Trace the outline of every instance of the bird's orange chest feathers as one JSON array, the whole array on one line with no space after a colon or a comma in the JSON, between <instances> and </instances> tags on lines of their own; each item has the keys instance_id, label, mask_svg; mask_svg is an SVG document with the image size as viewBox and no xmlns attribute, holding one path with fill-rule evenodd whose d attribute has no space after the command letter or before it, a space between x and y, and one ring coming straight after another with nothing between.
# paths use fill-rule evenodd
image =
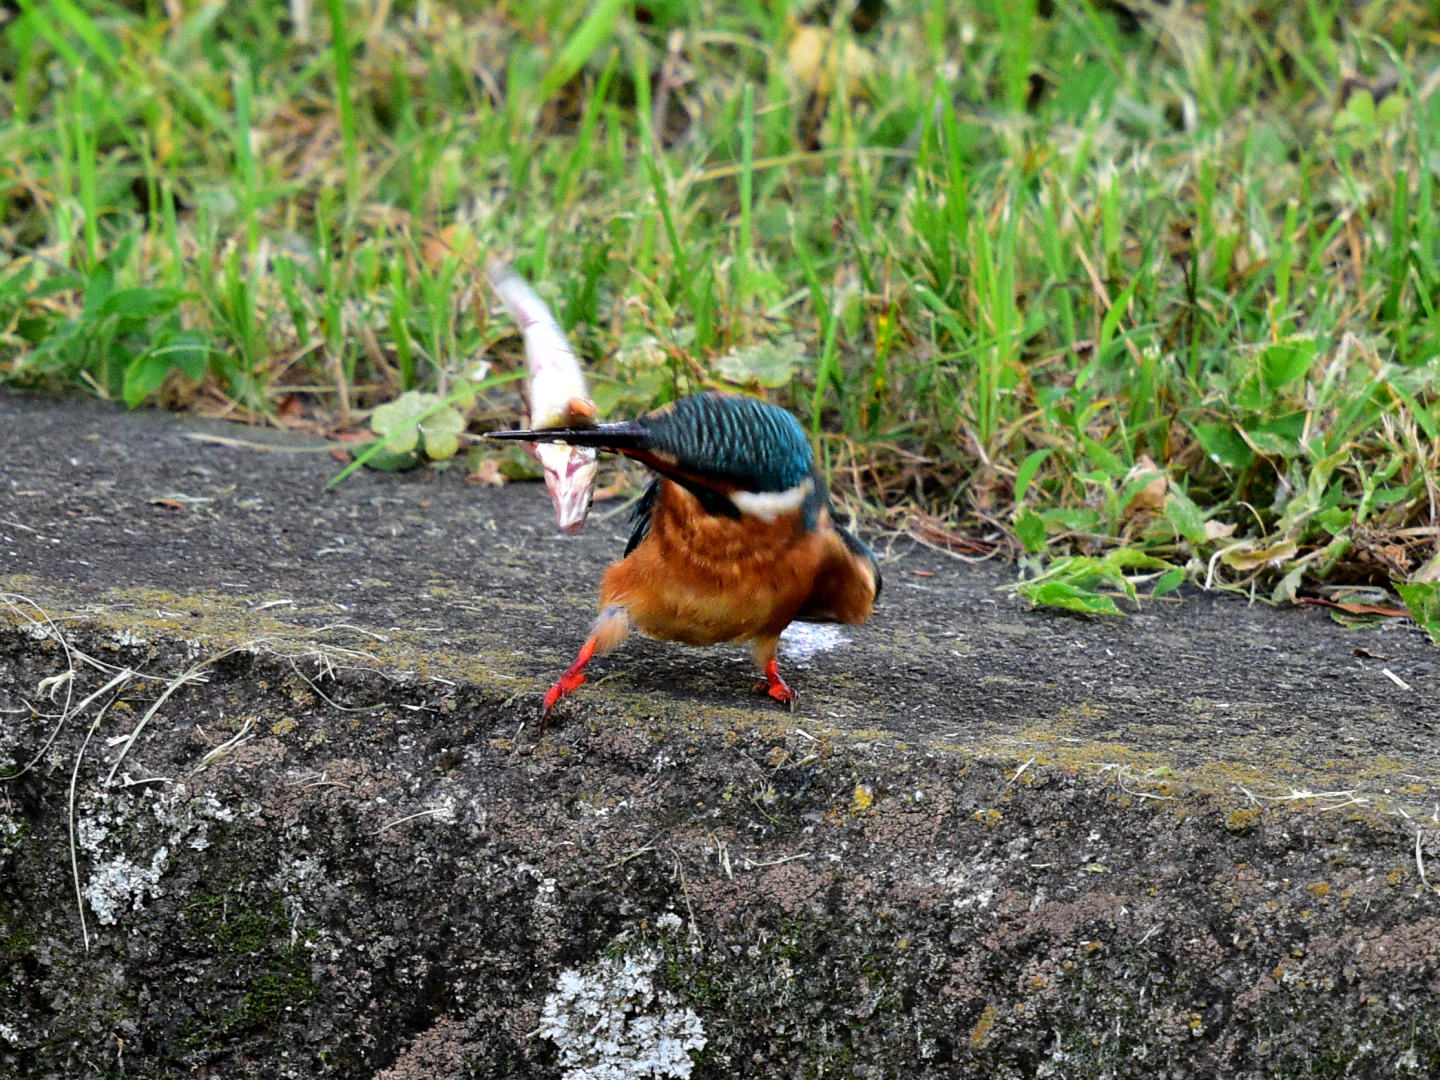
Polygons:
<instances>
[{"instance_id":1,"label":"bird's orange chest feathers","mask_svg":"<svg viewBox=\"0 0 1440 1080\"><path fill-rule=\"evenodd\" d=\"M602 606L624 605L637 629L651 636L701 645L777 635L805 607L829 554L823 531L805 529L800 510L782 513L769 520L755 516L729 517L707 513L687 490L667 480L662 483L647 535L629 556L608 568L601 587Z\"/></svg>"}]
</instances>

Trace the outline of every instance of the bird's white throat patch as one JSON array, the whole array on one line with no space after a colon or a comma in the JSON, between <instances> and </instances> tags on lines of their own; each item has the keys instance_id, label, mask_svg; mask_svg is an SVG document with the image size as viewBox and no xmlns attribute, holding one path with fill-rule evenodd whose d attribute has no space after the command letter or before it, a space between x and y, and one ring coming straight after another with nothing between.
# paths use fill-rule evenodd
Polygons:
<instances>
[{"instance_id":1,"label":"bird's white throat patch","mask_svg":"<svg viewBox=\"0 0 1440 1080\"><path fill-rule=\"evenodd\" d=\"M814 489L813 478L807 477L801 484L781 492L754 492L736 491L729 496L733 504L745 515L759 518L767 522L775 520L779 516L799 509Z\"/></svg>"}]
</instances>

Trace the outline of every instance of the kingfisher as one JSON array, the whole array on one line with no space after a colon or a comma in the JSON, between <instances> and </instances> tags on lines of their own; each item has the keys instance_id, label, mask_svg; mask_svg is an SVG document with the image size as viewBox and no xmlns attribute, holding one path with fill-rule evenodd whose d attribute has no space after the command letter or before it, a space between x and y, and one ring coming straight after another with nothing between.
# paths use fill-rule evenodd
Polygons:
<instances>
[{"instance_id":1,"label":"kingfisher","mask_svg":"<svg viewBox=\"0 0 1440 1080\"><path fill-rule=\"evenodd\" d=\"M588 662L623 645L633 629L649 637L696 646L747 642L766 681L768 695L793 711L797 695L778 673L777 650L781 633L794 620L859 625L867 620L883 586L877 560L863 540L833 521L828 489L804 431L790 412L757 398L724 392L704 392L685 397L630 421L583 427L488 432L489 438L534 442L558 441L622 455L643 463L655 473L634 507L631 533L623 557L608 567L600 584L600 615L575 661L550 688L543 701L541 730L557 702L583 684Z\"/></svg>"}]
</instances>

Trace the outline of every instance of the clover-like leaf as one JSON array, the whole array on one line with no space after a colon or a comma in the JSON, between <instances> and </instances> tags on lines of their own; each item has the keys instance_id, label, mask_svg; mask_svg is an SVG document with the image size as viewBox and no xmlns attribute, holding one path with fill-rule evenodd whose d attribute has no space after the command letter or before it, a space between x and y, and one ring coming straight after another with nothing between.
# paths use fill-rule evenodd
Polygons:
<instances>
[{"instance_id":1,"label":"clover-like leaf","mask_svg":"<svg viewBox=\"0 0 1440 1080\"><path fill-rule=\"evenodd\" d=\"M427 456L432 460L444 460L452 457L457 453L459 446L458 436L465 430L466 421L459 411L452 407L445 407L427 417L419 426L424 438L424 448Z\"/></svg>"},{"instance_id":2,"label":"clover-like leaf","mask_svg":"<svg viewBox=\"0 0 1440 1080\"><path fill-rule=\"evenodd\" d=\"M783 339L777 342L761 342L745 348L733 349L715 362L716 373L725 381L738 385L757 385L771 389L787 385L803 354L802 347L792 339Z\"/></svg>"},{"instance_id":3,"label":"clover-like leaf","mask_svg":"<svg viewBox=\"0 0 1440 1080\"><path fill-rule=\"evenodd\" d=\"M414 450L418 445L420 436L419 417L429 408L439 400L436 395L412 390L400 395L397 399L375 409L371 419L371 430L385 441L385 449L394 454L401 454Z\"/></svg>"},{"instance_id":4,"label":"clover-like leaf","mask_svg":"<svg viewBox=\"0 0 1440 1080\"><path fill-rule=\"evenodd\" d=\"M1432 582L1400 584L1396 587L1415 622L1424 628L1436 645L1440 645L1440 584Z\"/></svg>"}]
</instances>

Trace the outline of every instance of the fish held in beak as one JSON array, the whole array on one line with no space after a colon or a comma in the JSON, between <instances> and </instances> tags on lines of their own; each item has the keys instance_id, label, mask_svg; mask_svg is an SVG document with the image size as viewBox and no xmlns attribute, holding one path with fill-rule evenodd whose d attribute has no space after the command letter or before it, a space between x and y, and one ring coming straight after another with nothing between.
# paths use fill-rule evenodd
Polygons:
<instances>
[{"instance_id":1,"label":"fish held in beak","mask_svg":"<svg viewBox=\"0 0 1440 1080\"><path fill-rule=\"evenodd\" d=\"M533 428L594 426L597 408L590 398L580 363L561 327L539 295L504 262L495 259L488 268L492 286L523 332L527 364L529 417ZM582 530L591 503L597 471L597 451L558 443L554 444L528 444L529 451L541 465L556 509L559 530L572 534Z\"/></svg>"},{"instance_id":2,"label":"fish held in beak","mask_svg":"<svg viewBox=\"0 0 1440 1080\"><path fill-rule=\"evenodd\" d=\"M528 443L527 447L542 467L545 481L556 510L558 528L564 533L574 535L582 530L591 506L598 468L598 453L593 449L577 447L562 443Z\"/></svg>"}]
</instances>

